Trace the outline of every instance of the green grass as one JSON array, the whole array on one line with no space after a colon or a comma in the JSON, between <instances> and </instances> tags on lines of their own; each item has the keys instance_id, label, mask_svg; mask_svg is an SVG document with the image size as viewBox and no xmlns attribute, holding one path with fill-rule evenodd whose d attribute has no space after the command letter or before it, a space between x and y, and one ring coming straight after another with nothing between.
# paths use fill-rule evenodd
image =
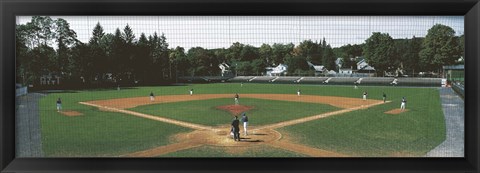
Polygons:
<instances>
[{"instance_id":1,"label":"green grass","mask_svg":"<svg viewBox=\"0 0 480 173\"><path fill-rule=\"evenodd\" d=\"M217 106L230 105L233 103L232 99L221 98L223 99L215 99L179 102L140 106L129 110L148 114L165 117L178 120L200 124L213 126L222 125L228 125L232 119L232 115L227 111L216 109ZM240 101L242 105L253 106L254 109L247 111L250 125L263 125L310 116L333 111L340 109L329 105L283 101L279 101L259 99L243 98Z\"/></svg>"},{"instance_id":2,"label":"green grass","mask_svg":"<svg viewBox=\"0 0 480 173\"><path fill-rule=\"evenodd\" d=\"M353 86L307 85L281 84L256 84L244 83L243 87L236 83L221 83L217 84L198 84L186 86L167 86L131 88L118 91L114 87L110 90L94 90L72 91L49 94L40 101L40 107L42 142L42 146L46 156L115 156L156 146L168 144L168 136L181 132L189 131L189 129L119 113L99 111L95 108L77 103L83 101L146 96L152 91L157 95L167 95L188 94L189 88L194 88L196 94L272 93L281 94L296 94L297 89L301 89L303 95L316 95L361 98L363 90L368 91L370 99L381 99L384 91L391 103L318 120L281 129L298 136L300 143L349 154L365 156L378 155L387 155L392 152L409 152L417 154L422 154L440 144L445 138L445 124L441 107L438 90L434 88L373 87L361 86L355 90ZM82 112L84 116L74 117L65 117L55 112L55 101L57 97L62 97L64 110L72 110ZM289 117L280 117L269 119L256 114L265 109L264 105L260 106L254 105L260 109L249 112L252 126ZM398 115L390 115L382 113L388 110L399 107L402 95L408 99L407 109L411 111ZM178 114L187 111L186 107L168 108L166 104L158 105L163 112L174 112ZM311 111L317 109L318 104L314 106L305 106L301 109L292 109L299 106L291 106L290 112L303 111ZM217 117L214 124L222 124L231 120L227 115L225 121ZM197 116L194 114L185 114L185 121L194 122L198 120L187 116ZM269 102L251 99L252 104L265 104ZM241 103L246 105L249 99L242 98ZM227 113L218 112L213 114L222 116ZM292 102L285 102L287 106L298 103ZM206 114L201 111L195 111L196 114ZM171 114L158 114L166 117ZM232 103L231 98L225 104ZM213 121L213 119L205 118L205 120ZM299 114L293 114L292 116L305 115ZM275 101L276 104L284 101ZM203 104L201 100L197 105ZM210 100L215 102L220 100Z\"/></svg>"},{"instance_id":3,"label":"green grass","mask_svg":"<svg viewBox=\"0 0 480 173\"><path fill-rule=\"evenodd\" d=\"M320 148L354 156L390 156L398 154L407 154L417 156L422 156L445 140L445 123L437 89L425 89L420 89L414 94L409 94L407 105L408 112L395 115L382 113L400 107L400 101L396 100L390 103L370 108L366 110L361 110L297 125L281 128L280 131L287 132L299 139L297 142Z\"/></svg>"},{"instance_id":4,"label":"green grass","mask_svg":"<svg viewBox=\"0 0 480 173\"><path fill-rule=\"evenodd\" d=\"M41 110L40 112L41 118L42 146L45 156L50 157L69 157L116 156L137 151L148 149L156 146L169 144L168 136L181 132L186 132L191 130L183 127L145 119L133 116L110 112L100 112L97 108L89 107L78 104L67 106L69 108L83 113L83 115L74 117L68 117L56 112L51 103L55 102L55 98L47 96L40 103Z\"/></svg>"},{"instance_id":5,"label":"green grass","mask_svg":"<svg viewBox=\"0 0 480 173\"><path fill-rule=\"evenodd\" d=\"M232 147L228 148L228 152L225 147L206 146L202 146L185 150L183 150L158 156L156 157L216 157L309 157L302 154L297 153L275 148L265 146L261 145L262 146L253 146L245 150L244 147Z\"/></svg>"}]
</instances>

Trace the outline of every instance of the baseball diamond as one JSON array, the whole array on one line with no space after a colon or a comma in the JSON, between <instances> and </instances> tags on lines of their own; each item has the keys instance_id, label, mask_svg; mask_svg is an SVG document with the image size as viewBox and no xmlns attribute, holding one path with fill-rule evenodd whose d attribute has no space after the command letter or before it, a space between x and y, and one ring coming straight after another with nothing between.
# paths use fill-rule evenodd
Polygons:
<instances>
[{"instance_id":1,"label":"baseball diamond","mask_svg":"<svg viewBox=\"0 0 480 173\"><path fill-rule=\"evenodd\" d=\"M414 157L423 156L446 140L446 127L438 88L421 87L361 86L357 90L350 86L332 85L266 84L245 83L241 85L234 83L212 83L210 84L193 84L182 86L137 87L119 90L81 90L50 93L40 99L39 104L41 140L43 155L49 157L55 156L162 157L360 157ZM244 136L241 128L240 142L235 142L230 135L230 123L234 115L240 116L236 107L247 114L249 119L248 135ZM399 108L402 96L408 98L407 110L399 112L390 113ZM63 111L58 113L52 103L62 97ZM241 105L235 105L231 98L237 92L239 96ZM363 90L368 90L368 99L362 100ZM151 101L149 96L151 92L155 92L155 101ZM386 102L382 101L384 92L388 94ZM187 91L195 89L195 94L191 95ZM296 95L298 90L302 90L302 96ZM76 116L66 116L73 112Z\"/></svg>"}]
</instances>

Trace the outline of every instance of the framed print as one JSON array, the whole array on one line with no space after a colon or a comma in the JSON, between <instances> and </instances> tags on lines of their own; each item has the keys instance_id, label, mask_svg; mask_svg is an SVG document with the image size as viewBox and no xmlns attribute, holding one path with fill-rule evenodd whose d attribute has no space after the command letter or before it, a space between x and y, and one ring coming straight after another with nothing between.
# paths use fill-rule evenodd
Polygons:
<instances>
[{"instance_id":1,"label":"framed print","mask_svg":"<svg viewBox=\"0 0 480 173\"><path fill-rule=\"evenodd\" d=\"M217 171L222 172L249 171L267 172L286 171L340 172L344 171L457 172L473 172L478 171L478 99L478 6L477 1L357 2L302 1L298 2L222 1L199 2L189 1L167 2L158 1L66 2L4 1L1 6L2 14L2 138L2 172L94 171L175 172Z\"/></svg>"}]
</instances>

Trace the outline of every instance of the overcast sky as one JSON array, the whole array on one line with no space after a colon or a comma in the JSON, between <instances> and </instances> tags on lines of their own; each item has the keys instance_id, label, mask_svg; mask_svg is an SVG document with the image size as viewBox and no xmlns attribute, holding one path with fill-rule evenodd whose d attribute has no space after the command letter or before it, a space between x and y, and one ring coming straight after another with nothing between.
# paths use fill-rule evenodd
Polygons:
<instances>
[{"instance_id":1,"label":"overcast sky","mask_svg":"<svg viewBox=\"0 0 480 173\"><path fill-rule=\"evenodd\" d=\"M320 42L323 38L334 47L338 47L348 44L361 44L374 32L388 33L394 38L424 37L432 26L438 23L452 27L458 36L464 33L464 16L458 16L50 16L55 19L59 17L68 21L71 27L77 34L79 40L85 43L91 38L93 27L99 22L103 26L105 33L113 33L117 27L122 30L127 24L132 28L137 40L142 32L149 36L156 32L160 34L164 33L170 48L180 46L187 49L198 46L206 48L228 48L232 43L237 42L248 44L258 47L263 43L271 44L276 43L292 43L296 45L301 41L309 39ZM31 20L31 16L17 16L17 24L25 24Z\"/></svg>"}]
</instances>

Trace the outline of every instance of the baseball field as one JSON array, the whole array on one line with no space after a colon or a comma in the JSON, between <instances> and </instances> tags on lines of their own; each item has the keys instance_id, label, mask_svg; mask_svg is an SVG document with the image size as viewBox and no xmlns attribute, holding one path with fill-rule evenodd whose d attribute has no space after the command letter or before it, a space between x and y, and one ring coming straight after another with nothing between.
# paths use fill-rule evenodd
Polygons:
<instances>
[{"instance_id":1,"label":"baseball field","mask_svg":"<svg viewBox=\"0 0 480 173\"><path fill-rule=\"evenodd\" d=\"M66 91L51 93L41 99L39 104L41 125L42 149L46 157L412 157L423 156L444 141L446 137L445 123L438 88L432 88L360 86L357 90L352 86L276 84L259 84L217 83L215 84L196 84L180 86L163 86L102 89L94 90ZM230 137L230 124L234 115L238 115L245 111L249 118L248 136L244 135L242 126L240 133L242 141L236 142ZM402 96L408 100L405 111L399 111ZM55 103L58 98L62 99L62 112L57 112ZM240 105L234 105L234 93L240 94ZM362 100L363 91L368 91L368 100ZM151 102L149 95L152 91L155 95L155 100ZM382 93L387 94L387 102L382 101ZM191 88L195 89L193 95L188 94ZM297 89L301 89L301 95L297 96Z\"/></svg>"}]
</instances>

